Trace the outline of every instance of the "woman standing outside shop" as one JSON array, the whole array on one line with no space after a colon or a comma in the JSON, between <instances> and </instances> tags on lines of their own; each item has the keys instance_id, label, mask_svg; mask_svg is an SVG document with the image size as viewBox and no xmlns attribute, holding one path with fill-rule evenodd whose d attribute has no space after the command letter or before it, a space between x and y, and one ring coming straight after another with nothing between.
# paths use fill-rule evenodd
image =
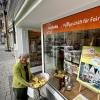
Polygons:
<instances>
[{"instance_id":1,"label":"woman standing outside shop","mask_svg":"<svg viewBox=\"0 0 100 100\"><path fill-rule=\"evenodd\" d=\"M30 71L30 66L28 62L27 63L28 58L29 58L27 54L21 54L19 58L19 61L14 65L13 70L13 84L12 85L15 98L15 100L28 100L27 91L27 87L31 87L31 83L29 83L29 79L30 80L32 75Z\"/></svg>"}]
</instances>

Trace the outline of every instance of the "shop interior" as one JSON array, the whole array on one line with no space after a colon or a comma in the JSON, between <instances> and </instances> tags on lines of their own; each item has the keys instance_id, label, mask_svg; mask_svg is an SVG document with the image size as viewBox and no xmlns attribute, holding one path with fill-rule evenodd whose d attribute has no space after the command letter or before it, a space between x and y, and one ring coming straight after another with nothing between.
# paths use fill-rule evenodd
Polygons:
<instances>
[{"instance_id":1,"label":"shop interior","mask_svg":"<svg viewBox=\"0 0 100 100\"><path fill-rule=\"evenodd\" d=\"M100 29L89 29L91 30L74 31L68 32L56 33L48 34L44 34L44 54L45 72L49 73L51 77L49 83L53 88L61 94L63 94L68 100L72 100L75 97L80 93L84 95L84 96L90 100L98 100L97 99L96 93L95 93L89 89L83 86L82 87L80 92L80 84L77 80L78 73L80 61L81 54L83 46L93 46L100 47ZM63 73L67 75L67 78L64 77L60 74ZM98 74L99 76L97 77L100 77L100 74ZM67 81L67 86L66 83L66 79ZM68 84L70 84L69 86L68 88ZM58 77L56 76L57 74L58 76ZM94 98L95 95L95 99Z\"/></svg>"}]
</instances>

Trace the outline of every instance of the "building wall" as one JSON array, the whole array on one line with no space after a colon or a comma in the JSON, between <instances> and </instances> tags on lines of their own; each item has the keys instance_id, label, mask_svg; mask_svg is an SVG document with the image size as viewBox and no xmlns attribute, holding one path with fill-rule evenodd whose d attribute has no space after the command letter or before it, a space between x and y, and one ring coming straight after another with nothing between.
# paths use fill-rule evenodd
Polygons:
<instances>
[{"instance_id":1,"label":"building wall","mask_svg":"<svg viewBox=\"0 0 100 100\"><path fill-rule=\"evenodd\" d=\"M22 28L18 28L17 26L16 31L16 38L15 51L15 55L17 58L20 54L25 53L29 53L29 49L28 40L28 31Z\"/></svg>"},{"instance_id":2,"label":"building wall","mask_svg":"<svg viewBox=\"0 0 100 100\"><path fill-rule=\"evenodd\" d=\"M9 41L10 49L13 50L14 49L14 45L13 36L13 32L10 32L9 35Z\"/></svg>"}]
</instances>

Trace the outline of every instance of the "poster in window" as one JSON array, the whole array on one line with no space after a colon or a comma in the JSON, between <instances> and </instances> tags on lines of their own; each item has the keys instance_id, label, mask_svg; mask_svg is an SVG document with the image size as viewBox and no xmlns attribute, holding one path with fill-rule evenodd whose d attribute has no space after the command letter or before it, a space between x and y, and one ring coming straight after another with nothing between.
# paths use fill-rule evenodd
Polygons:
<instances>
[{"instance_id":1,"label":"poster in window","mask_svg":"<svg viewBox=\"0 0 100 100\"><path fill-rule=\"evenodd\" d=\"M80 65L77 79L80 83L96 92L100 93L100 47L90 46L84 46L82 50L81 58L80 61Z\"/></svg>"},{"instance_id":2,"label":"poster in window","mask_svg":"<svg viewBox=\"0 0 100 100\"><path fill-rule=\"evenodd\" d=\"M73 50L73 46L65 46L64 49L64 59L67 61L71 61L72 59L72 55L71 51Z\"/></svg>"},{"instance_id":3,"label":"poster in window","mask_svg":"<svg viewBox=\"0 0 100 100\"><path fill-rule=\"evenodd\" d=\"M72 62L78 64L79 64L81 53L81 51L79 50L72 50Z\"/></svg>"}]
</instances>

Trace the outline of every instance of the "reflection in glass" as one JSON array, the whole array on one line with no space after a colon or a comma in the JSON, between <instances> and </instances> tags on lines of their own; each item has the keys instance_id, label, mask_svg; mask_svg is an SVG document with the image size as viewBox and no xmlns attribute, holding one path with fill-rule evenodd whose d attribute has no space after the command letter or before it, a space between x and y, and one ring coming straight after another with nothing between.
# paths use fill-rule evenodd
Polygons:
<instances>
[{"instance_id":1,"label":"reflection in glass","mask_svg":"<svg viewBox=\"0 0 100 100\"><path fill-rule=\"evenodd\" d=\"M52 77L55 72L55 70L63 70L65 69L64 66L69 64L66 64L66 62L69 63L67 62L71 63L71 68L74 69L76 68L76 65L78 67L80 60L82 46L100 46L100 29L95 29L91 30L75 31L60 33L44 34L44 47L45 53L44 55L45 59L44 64L45 62L45 71L49 73ZM73 67L74 65L75 67L75 68Z\"/></svg>"}]
</instances>

